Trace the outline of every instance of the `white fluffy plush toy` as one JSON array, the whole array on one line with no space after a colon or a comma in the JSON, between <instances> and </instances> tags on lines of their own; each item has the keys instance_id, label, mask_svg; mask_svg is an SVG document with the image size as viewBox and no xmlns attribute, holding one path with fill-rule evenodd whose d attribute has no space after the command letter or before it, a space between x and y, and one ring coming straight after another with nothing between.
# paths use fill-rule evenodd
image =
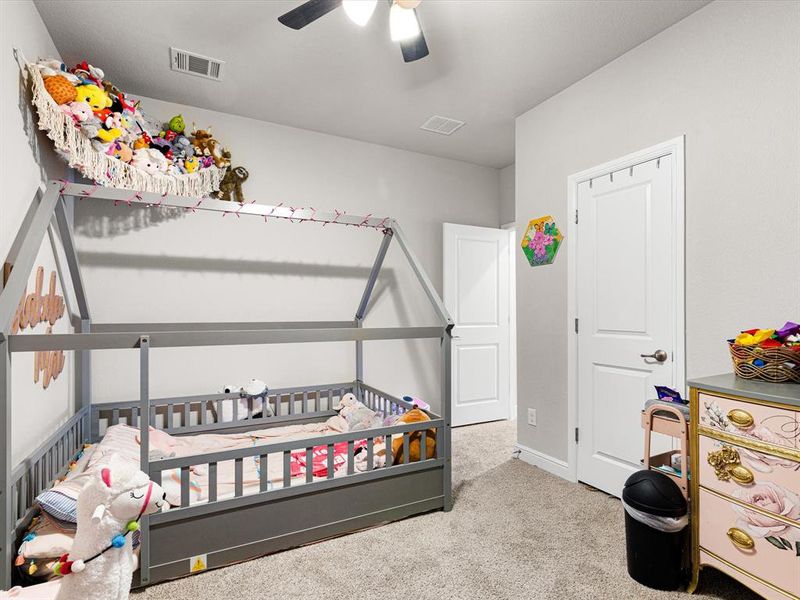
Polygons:
<instances>
[{"instance_id":1,"label":"white fluffy plush toy","mask_svg":"<svg viewBox=\"0 0 800 600\"><path fill-rule=\"evenodd\" d=\"M77 531L71 551L60 559L54 569L62 577L60 590L55 600L127 600L136 563L132 547L132 535L139 527L139 519L144 515L155 513L164 505L166 495L160 486L149 480L146 474L128 462L112 459L109 465L102 468L97 477L90 480L79 494L77 505Z\"/></svg>"}]
</instances>

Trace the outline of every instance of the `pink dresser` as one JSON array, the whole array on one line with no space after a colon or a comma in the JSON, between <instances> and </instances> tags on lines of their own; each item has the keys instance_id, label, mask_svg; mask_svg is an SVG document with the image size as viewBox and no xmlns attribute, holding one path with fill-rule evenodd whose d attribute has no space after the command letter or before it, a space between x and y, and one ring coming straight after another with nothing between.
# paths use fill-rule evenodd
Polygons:
<instances>
[{"instance_id":1,"label":"pink dresser","mask_svg":"<svg viewBox=\"0 0 800 600\"><path fill-rule=\"evenodd\" d=\"M697 587L701 568L711 566L726 573L760 595L771 600L800 599L800 385L770 383L741 380L732 375L723 375L690 381L691 419L691 491L693 574L690 592Z\"/></svg>"}]
</instances>

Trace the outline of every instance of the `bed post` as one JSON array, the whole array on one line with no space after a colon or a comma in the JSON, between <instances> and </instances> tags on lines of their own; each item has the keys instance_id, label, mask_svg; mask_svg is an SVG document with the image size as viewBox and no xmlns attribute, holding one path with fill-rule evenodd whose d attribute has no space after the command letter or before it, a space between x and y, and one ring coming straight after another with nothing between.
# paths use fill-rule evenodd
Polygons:
<instances>
[{"instance_id":1,"label":"bed post","mask_svg":"<svg viewBox=\"0 0 800 600\"><path fill-rule=\"evenodd\" d=\"M393 235L393 231L389 228L383 230L383 238L372 267L371 271L355 316L357 327L362 327L366 314L371 296ZM363 400L361 392L361 385L363 382L363 341L358 340L355 342L356 360L356 395L359 400Z\"/></svg>"},{"instance_id":2,"label":"bed post","mask_svg":"<svg viewBox=\"0 0 800 600\"><path fill-rule=\"evenodd\" d=\"M79 314L79 322L74 325L81 333L91 333L91 318L83 282L72 230L67 217L64 197L55 206L56 222L62 246L64 250L66 260ZM87 350L75 351L75 372L76 378L75 411L91 406L91 351ZM87 410L82 420L82 443L95 442L98 434L92 428L91 410Z\"/></svg>"},{"instance_id":3,"label":"bed post","mask_svg":"<svg viewBox=\"0 0 800 600\"><path fill-rule=\"evenodd\" d=\"M444 452L443 484L444 494L444 504L443 508L446 512L452 510L452 480L451 475L452 471L451 448L451 344L451 328L447 327L444 332L441 339L441 387L442 391L441 396L441 412L445 425L443 434Z\"/></svg>"},{"instance_id":4,"label":"bed post","mask_svg":"<svg viewBox=\"0 0 800 600\"><path fill-rule=\"evenodd\" d=\"M3 438L3 447L0 453L0 498L0 589L8 590L11 586L11 572L12 564L11 559L14 541L12 537L15 515L12 515L12 465L11 461L12 449L11 439L12 431L11 424L12 420L11 393L11 362L8 338L0 332L0 432Z\"/></svg>"},{"instance_id":5,"label":"bed post","mask_svg":"<svg viewBox=\"0 0 800 600\"><path fill-rule=\"evenodd\" d=\"M150 477L149 462L149 437L150 415L149 390L149 336L141 336L139 340L140 370L140 405L139 410L140 440L140 469ZM145 585L150 582L149 537L149 516L143 516L140 521L140 545L139 568L140 584Z\"/></svg>"}]
</instances>

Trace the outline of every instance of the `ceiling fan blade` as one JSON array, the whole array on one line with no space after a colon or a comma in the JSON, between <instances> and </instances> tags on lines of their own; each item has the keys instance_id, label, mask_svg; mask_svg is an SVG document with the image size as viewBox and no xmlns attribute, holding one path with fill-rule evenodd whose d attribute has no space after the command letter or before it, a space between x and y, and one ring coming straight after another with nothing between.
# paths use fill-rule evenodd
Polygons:
<instances>
[{"instance_id":1,"label":"ceiling fan blade","mask_svg":"<svg viewBox=\"0 0 800 600\"><path fill-rule=\"evenodd\" d=\"M400 42L403 58L406 63L416 61L429 55L429 50L420 25L420 32L418 36ZM419 26L419 20L415 9L413 9L415 17Z\"/></svg>"},{"instance_id":2,"label":"ceiling fan blade","mask_svg":"<svg viewBox=\"0 0 800 600\"><path fill-rule=\"evenodd\" d=\"M279 22L288 27L297 30L302 28L342 5L342 0L309 0L296 8L284 14L278 18Z\"/></svg>"}]
</instances>

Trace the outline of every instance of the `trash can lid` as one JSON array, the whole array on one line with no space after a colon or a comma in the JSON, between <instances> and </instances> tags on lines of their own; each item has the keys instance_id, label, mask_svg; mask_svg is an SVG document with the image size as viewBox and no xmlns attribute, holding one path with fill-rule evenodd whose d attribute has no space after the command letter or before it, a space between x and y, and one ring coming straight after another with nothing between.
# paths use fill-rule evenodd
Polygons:
<instances>
[{"instance_id":1,"label":"trash can lid","mask_svg":"<svg viewBox=\"0 0 800 600\"><path fill-rule=\"evenodd\" d=\"M622 494L623 501L632 508L652 515L666 517L681 517L687 513L687 502L677 484L665 474L650 470L641 470L630 476L626 482Z\"/></svg>"}]
</instances>

